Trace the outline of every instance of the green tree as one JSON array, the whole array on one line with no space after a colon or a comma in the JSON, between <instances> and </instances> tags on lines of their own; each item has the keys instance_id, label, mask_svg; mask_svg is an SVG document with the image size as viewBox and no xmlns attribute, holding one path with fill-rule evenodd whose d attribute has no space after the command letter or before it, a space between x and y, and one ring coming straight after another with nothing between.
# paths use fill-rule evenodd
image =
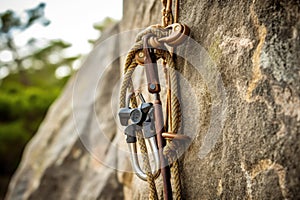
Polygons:
<instances>
[{"instance_id":1,"label":"green tree","mask_svg":"<svg viewBox=\"0 0 300 200\"><path fill-rule=\"evenodd\" d=\"M107 29L117 23L117 20L114 19L110 17L105 17L104 19L94 24L93 27L95 30L99 31L99 39L103 31ZM91 39L87 41L89 41L89 43L94 44L97 42L97 38L96 40Z\"/></svg>"},{"instance_id":2,"label":"green tree","mask_svg":"<svg viewBox=\"0 0 300 200\"><path fill-rule=\"evenodd\" d=\"M42 41L36 38L30 38L24 46L17 46L15 42L15 37L17 32L27 31L34 23L40 23L46 26L51 22L44 17L44 12L45 4L41 3L36 8L25 10L26 20L18 15L13 11L9 10L0 14L0 54L6 54L12 58L4 60L0 58L0 199L5 193L10 176L12 175L19 163L24 146L34 134L36 132L50 105L59 94L68 77L73 73L72 66L74 61L81 56L68 57L64 57L63 50L71 46L62 40ZM58 78L56 73L59 68L66 68L68 73L64 73L67 76Z\"/></svg>"},{"instance_id":3,"label":"green tree","mask_svg":"<svg viewBox=\"0 0 300 200\"><path fill-rule=\"evenodd\" d=\"M29 84L28 80L25 73L26 71L22 63L26 56L21 54L19 49L16 45L14 39L15 33L24 31L29 28L36 23L40 23L45 26L49 25L50 21L44 17L44 12L45 4L41 2L36 8L26 10L26 20L25 21L12 10L8 10L0 15L0 23L1 27L0 32L0 38L1 44L0 48L4 53L4 50L7 54L11 54L12 58L10 62L1 64L0 67L7 67L10 72L14 71L19 73L21 82L24 84ZM34 40L30 40L27 46L31 45Z\"/></svg>"}]
</instances>

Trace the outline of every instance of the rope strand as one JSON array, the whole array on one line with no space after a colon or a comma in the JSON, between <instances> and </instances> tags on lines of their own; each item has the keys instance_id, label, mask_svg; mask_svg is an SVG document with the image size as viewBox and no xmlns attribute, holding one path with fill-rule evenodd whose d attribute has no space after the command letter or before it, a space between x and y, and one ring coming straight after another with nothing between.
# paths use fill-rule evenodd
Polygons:
<instances>
[{"instance_id":1,"label":"rope strand","mask_svg":"<svg viewBox=\"0 0 300 200\"><path fill-rule=\"evenodd\" d=\"M179 127L180 129L181 116L181 112L179 99L178 94L178 84L176 70L174 61L172 56L168 53L166 55L166 60L169 65L170 70L169 70L171 86L171 117L170 128L171 132L176 133L178 133ZM170 141L165 148L164 154L171 155L175 158L171 158L171 161L173 161L172 168L171 166L171 171L174 182L175 199L180 200L181 198L181 184L179 170L179 163L177 157L176 149L177 149L176 145L175 144L175 149L171 153L172 148L169 148L176 143L172 142L174 141Z\"/></svg>"}]
</instances>

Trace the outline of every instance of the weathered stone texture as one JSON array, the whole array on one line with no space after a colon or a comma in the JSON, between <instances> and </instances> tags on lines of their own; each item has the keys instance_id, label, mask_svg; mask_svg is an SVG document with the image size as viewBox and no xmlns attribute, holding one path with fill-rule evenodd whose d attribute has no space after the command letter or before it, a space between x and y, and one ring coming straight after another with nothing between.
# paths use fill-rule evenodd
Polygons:
<instances>
[{"instance_id":1,"label":"weathered stone texture","mask_svg":"<svg viewBox=\"0 0 300 200\"><path fill-rule=\"evenodd\" d=\"M189 127L199 126L192 143L180 160L182 187L185 199L300 199L300 30L300 1L265 1L261 0L247 1L231 1L227 0L215 1L180 0L179 21L188 25L191 30L191 37L205 49L208 56L201 62L205 64L207 74L195 73L195 69L190 63L179 57L177 62L180 74L187 79L197 99L197 104L190 103L190 96L184 93L185 87L181 86L182 93L181 100L184 112L183 124L190 124L183 126L182 131L189 132ZM121 39L103 49L95 47L80 70L80 76L72 77L60 98L52 106L38 132L27 147L22 162L11 183L7 199L143 199L148 197L147 184L128 172L114 170L113 168L130 169L130 163L125 153L114 146L124 147L118 141L125 139L116 125L114 115L117 110L117 101L112 96L120 76L124 57L113 59L122 52L126 52L128 44L135 38ZM104 34L99 43L115 33L140 28L159 23L161 18L161 1L134 1L124 0L124 13L123 20ZM220 74L225 93L221 95L211 89L218 86L217 74ZM100 84L97 71L107 66L110 58L114 61L102 76ZM105 131L105 137L97 132L99 128L94 114L106 125L100 128ZM179 51L183 57L188 57L193 50L182 47ZM93 157L90 151L111 165L108 167ZM157 184L161 195L161 184L158 179ZM225 119L214 119L218 114ZM76 86L75 103L73 91ZM95 95L95 85L99 85ZM199 114L197 118L191 110ZM221 129L215 128L222 123ZM74 114L74 106L78 112Z\"/></svg>"}]
</instances>

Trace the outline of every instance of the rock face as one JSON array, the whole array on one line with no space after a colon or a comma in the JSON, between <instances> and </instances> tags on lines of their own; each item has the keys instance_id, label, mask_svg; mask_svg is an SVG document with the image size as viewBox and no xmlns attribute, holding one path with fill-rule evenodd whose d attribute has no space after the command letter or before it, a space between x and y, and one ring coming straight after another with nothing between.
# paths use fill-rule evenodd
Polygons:
<instances>
[{"instance_id":1,"label":"rock face","mask_svg":"<svg viewBox=\"0 0 300 200\"><path fill-rule=\"evenodd\" d=\"M183 113L182 133L192 136L192 143L180 159L180 167L183 195L185 199L300 199L300 147L300 5L298 1L211 1L205 0L195 1L180 0L179 21L188 25L191 30L191 39L186 46L178 49L178 59L181 93L180 97ZM161 15L161 2L152 0L139 2L124 0L124 13L122 21L108 30L103 35L77 74L70 80L61 96L51 107L37 134L27 146L21 163L10 185L6 200L29 199L144 199L148 197L147 183L140 180L130 172L130 164L124 136L116 118L118 106L118 87L124 61L124 56L133 42L135 36L124 32L138 28L144 28L152 24L160 23ZM158 191L161 196L161 182L157 180ZM116 33L125 33L117 37Z\"/></svg>"}]
</instances>

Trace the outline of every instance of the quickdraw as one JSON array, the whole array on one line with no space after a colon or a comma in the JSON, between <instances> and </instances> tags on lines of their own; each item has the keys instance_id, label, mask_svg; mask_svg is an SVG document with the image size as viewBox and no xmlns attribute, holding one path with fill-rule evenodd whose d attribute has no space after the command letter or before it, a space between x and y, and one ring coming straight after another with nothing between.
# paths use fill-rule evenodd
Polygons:
<instances>
[{"instance_id":1,"label":"quickdraw","mask_svg":"<svg viewBox=\"0 0 300 200\"><path fill-rule=\"evenodd\" d=\"M177 134L180 126L181 118L180 106L177 94L177 78L175 72L175 62L174 64L172 49L181 44L186 39L189 34L189 29L185 24L175 23L165 26L171 21L169 10L164 5L164 10L169 14L163 13L163 26L157 25L151 26L146 29L137 35L134 45L127 55L124 70L124 76L120 93L120 104L119 117L121 125L126 127L124 131L131 155L131 159L133 170L139 178L148 182L150 190L149 199L158 199L155 180L161 173L163 182L164 199L172 199L172 186L170 180L171 176L170 169L170 164L172 163L171 171L174 176L175 198L181 199L180 179L179 174L177 156L177 151L189 138L181 134ZM140 92L135 94L132 81L132 75L135 69L139 65L144 66L148 85L147 89L154 97L153 103L146 102L143 96ZM168 85L168 94L166 106L167 111L164 118L160 96L161 90L157 62L160 58L163 60L165 69L167 64L168 68L166 77ZM155 167L151 170L147 147L145 141L148 143L154 159ZM140 150L142 154L143 168L140 166L137 154L137 141L139 144ZM169 0L167 5L166 1L161 2L169 8L171 5ZM141 103L138 107L138 98ZM172 94L170 91L172 87Z\"/></svg>"}]
</instances>

